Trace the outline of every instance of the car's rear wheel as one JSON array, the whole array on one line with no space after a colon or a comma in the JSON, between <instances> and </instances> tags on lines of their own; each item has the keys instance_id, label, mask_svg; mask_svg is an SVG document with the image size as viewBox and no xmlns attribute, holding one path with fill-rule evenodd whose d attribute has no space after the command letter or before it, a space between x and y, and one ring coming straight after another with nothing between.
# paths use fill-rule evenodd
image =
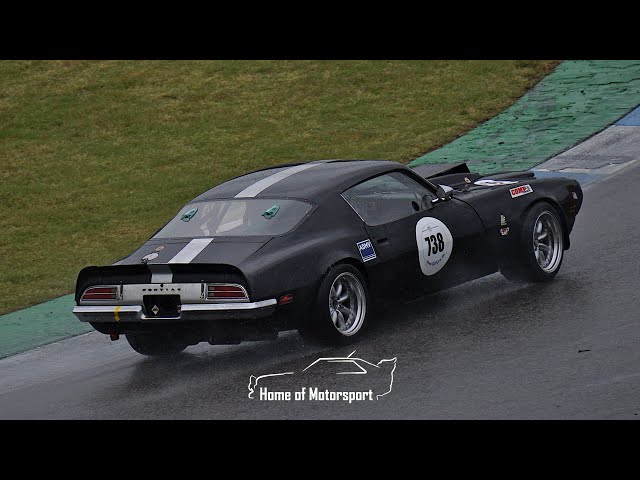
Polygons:
<instances>
[{"instance_id":1,"label":"car's rear wheel","mask_svg":"<svg viewBox=\"0 0 640 480\"><path fill-rule=\"evenodd\" d=\"M367 318L370 313L369 295L365 279L359 270L350 264L338 264L330 269L321 282L314 305L314 312L306 323L300 326L299 331L304 338L329 344L347 344L353 342L361 336L367 324Z\"/></svg>"},{"instance_id":2,"label":"car's rear wheel","mask_svg":"<svg viewBox=\"0 0 640 480\"><path fill-rule=\"evenodd\" d=\"M138 353L148 356L167 356L176 355L183 351L189 345L183 340L175 337L167 332L153 332L149 333L143 333L127 334L126 338L131 347Z\"/></svg>"},{"instance_id":3,"label":"car's rear wheel","mask_svg":"<svg viewBox=\"0 0 640 480\"><path fill-rule=\"evenodd\" d=\"M558 213L551 205L545 202L541 202L532 207L525 216L522 226L518 256L512 263L502 268L503 275L510 280L523 281L543 282L552 280L557 274L561 266L564 254L564 234L563 225Z\"/></svg>"}]
</instances>

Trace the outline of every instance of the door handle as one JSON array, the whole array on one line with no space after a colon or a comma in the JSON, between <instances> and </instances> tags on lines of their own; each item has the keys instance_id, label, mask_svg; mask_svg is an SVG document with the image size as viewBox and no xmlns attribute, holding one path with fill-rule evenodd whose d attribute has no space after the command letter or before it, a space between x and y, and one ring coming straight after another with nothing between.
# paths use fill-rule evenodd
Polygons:
<instances>
[{"instance_id":1,"label":"door handle","mask_svg":"<svg viewBox=\"0 0 640 480\"><path fill-rule=\"evenodd\" d=\"M377 243L380 244L388 244L389 242L387 237L383 237L376 240Z\"/></svg>"}]
</instances>

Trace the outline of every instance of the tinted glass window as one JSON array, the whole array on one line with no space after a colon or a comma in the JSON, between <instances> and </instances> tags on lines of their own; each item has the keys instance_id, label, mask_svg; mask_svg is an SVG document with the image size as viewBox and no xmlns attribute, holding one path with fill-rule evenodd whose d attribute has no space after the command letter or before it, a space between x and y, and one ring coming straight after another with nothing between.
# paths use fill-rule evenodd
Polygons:
<instances>
[{"instance_id":1,"label":"tinted glass window","mask_svg":"<svg viewBox=\"0 0 640 480\"><path fill-rule=\"evenodd\" d=\"M414 214L418 211L424 210L423 197L429 193L428 189L399 171L379 176L359 184L345 191L342 195L367 224L373 226L391 222Z\"/></svg>"},{"instance_id":2,"label":"tinted glass window","mask_svg":"<svg viewBox=\"0 0 640 480\"><path fill-rule=\"evenodd\" d=\"M313 207L304 201L290 200L258 199L231 199L202 202L197 202L186 205L169 223L156 234L153 238L185 238L223 236L252 236L279 235L289 232L299 223Z\"/></svg>"}]
</instances>

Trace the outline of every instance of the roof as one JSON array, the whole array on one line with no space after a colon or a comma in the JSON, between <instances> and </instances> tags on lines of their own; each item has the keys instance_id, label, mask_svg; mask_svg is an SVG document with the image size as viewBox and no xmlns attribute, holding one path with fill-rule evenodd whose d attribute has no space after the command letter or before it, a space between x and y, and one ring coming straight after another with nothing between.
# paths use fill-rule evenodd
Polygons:
<instances>
[{"instance_id":1,"label":"roof","mask_svg":"<svg viewBox=\"0 0 640 480\"><path fill-rule=\"evenodd\" d=\"M285 197L299 198L317 202L324 196L328 194L340 193L351 186L372 176L395 169L409 169L399 162L380 160L324 160L320 161L283 165L261 170L237 177L221 184L201 194L193 201L202 201L225 198L252 198Z\"/></svg>"}]
</instances>

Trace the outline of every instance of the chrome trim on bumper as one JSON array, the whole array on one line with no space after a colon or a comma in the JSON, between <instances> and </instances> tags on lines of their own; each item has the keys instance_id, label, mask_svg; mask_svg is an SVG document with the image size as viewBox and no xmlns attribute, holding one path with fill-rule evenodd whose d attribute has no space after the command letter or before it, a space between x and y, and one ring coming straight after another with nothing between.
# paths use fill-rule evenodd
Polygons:
<instances>
[{"instance_id":1,"label":"chrome trim on bumper","mask_svg":"<svg viewBox=\"0 0 640 480\"><path fill-rule=\"evenodd\" d=\"M99 306L75 306L73 310L73 314L80 313L108 313L113 316L117 308L119 307L118 313L121 314L138 313L142 313L142 307L138 305L125 306L111 305L101 305Z\"/></svg>"},{"instance_id":2,"label":"chrome trim on bumper","mask_svg":"<svg viewBox=\"0 0 640 480\"><path fill-rule=\"evenodd\" d=\"M173 318L147 317L143 312L142 305L107 305L75 306L72 311L80 321L89 322L152 321L165 321L203 320L257 318L270 315L277 304L276 298L257 302L233 303L219 303L185 304L181 305L180 316Z\"/></svg>"},{"instance_id":3,"label":"chrome trim on bumper","mask_svg":"<svg viewBox=\"0 0 640 480\"><path fill-rule=\"evenodd\" d=\"M249 303L241 303L207 304L186 304L181 306L181 312L187 312L191 311L195 312L210 311L220 311L243 310L247 310L258 309L277 305L277 299L270 299L262 301Z\"/></svg>"}]
</instances>

